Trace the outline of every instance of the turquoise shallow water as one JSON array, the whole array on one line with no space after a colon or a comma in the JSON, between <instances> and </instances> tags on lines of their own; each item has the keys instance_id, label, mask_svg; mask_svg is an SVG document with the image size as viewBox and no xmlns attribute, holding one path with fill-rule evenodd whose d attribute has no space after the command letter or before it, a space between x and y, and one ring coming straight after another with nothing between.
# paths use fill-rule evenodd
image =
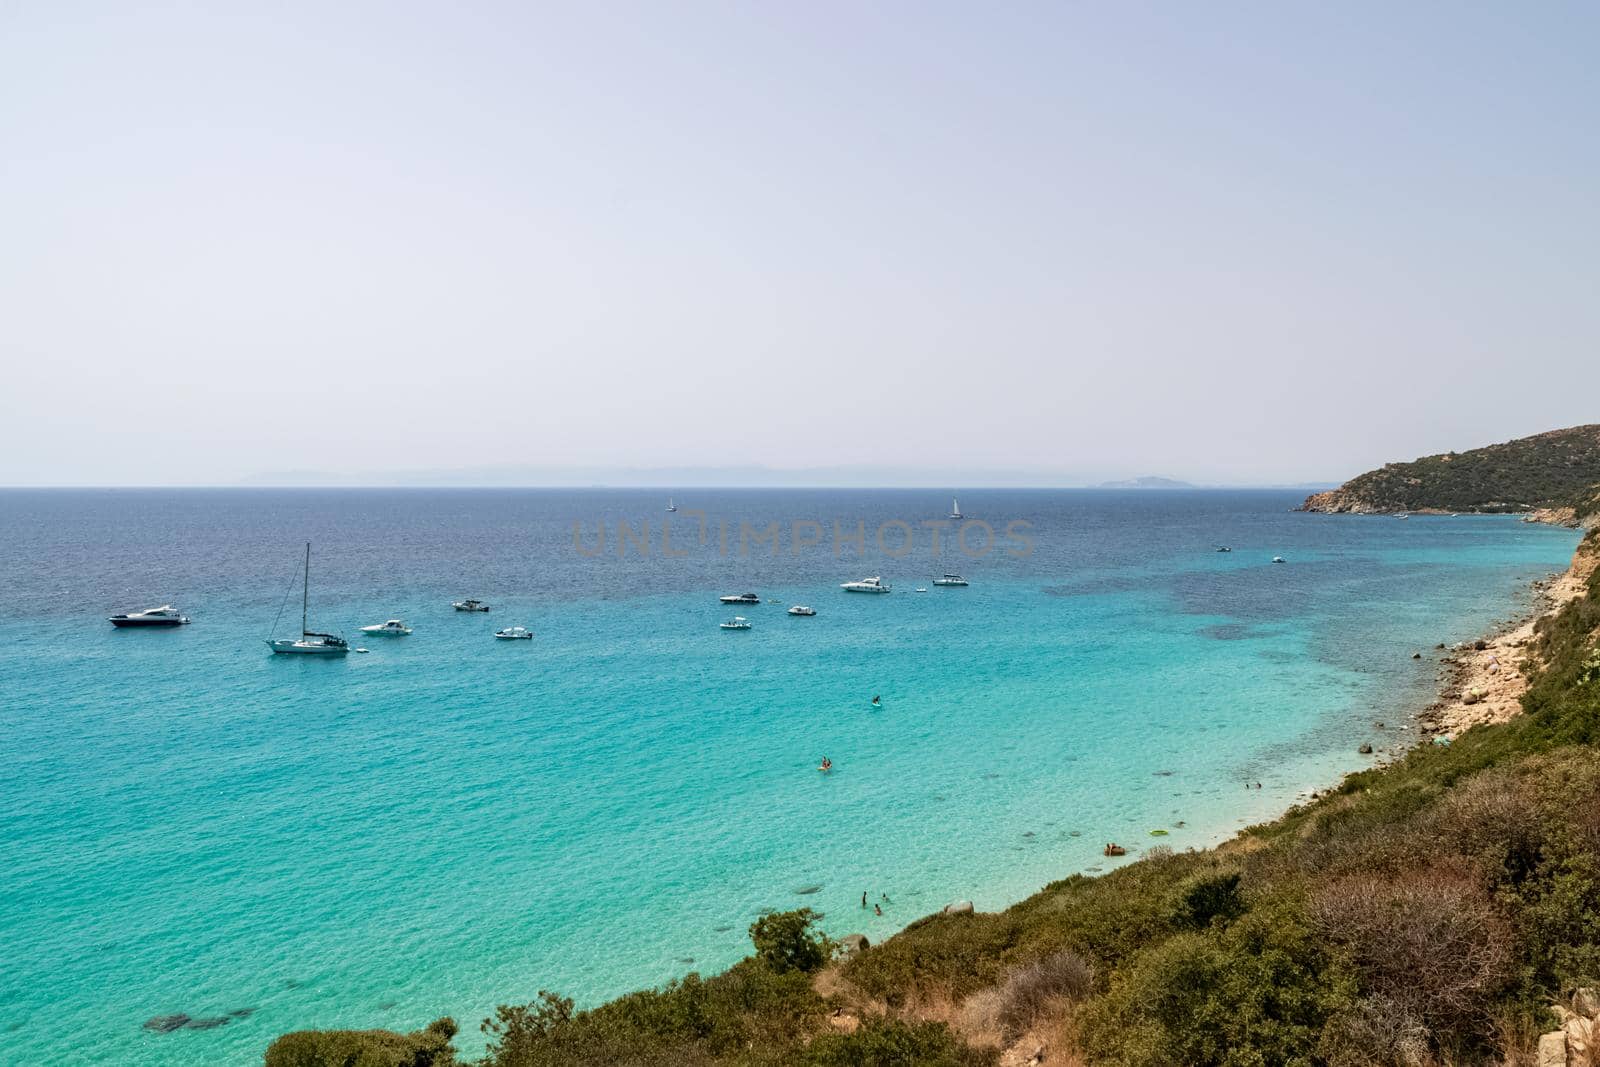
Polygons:
<instances>
[{"instance_id":1,"label":"turquoise shallow water","mask_svg":"<svg viewBox=\"0 0 1600 1067\"><path fill-rule=\"evenodd\" d=\"M253 1064L276 1033L305 1026L414 1026L453 1013L469 1039L494 1005L552 987L586 1001L732 962L746 951L745 928L762 909L814 906L831 932L882 936L957 897L999 908L1070 872L1100 867L1103 841L1203 845L1279 811L1300 792L1362 764L1355 745L1398 741L1397 710L1425 697L1434 680L1433 644L1474 636L1524 603L1529 581L1566 564L1575 534L1493 517L1387 519L1289 514L1295 493L963 492L969 516L1030 523L1031 555L932 556L926 535L898 559L873 544L880 523L942 517L949 497L928 492L678 492L679 503L711 514L709 545L678 529L681 558L662 557L657 493L595 492L0 492L0 581L13 595L0 629L0 903L0 1032L18 1060L73 1064ZM417 632L334 662L270 656L262 643L309 538L314 541L312 621L346 630L402 614ZM652 522L652 555L586 557L573 548L571 523ZM824 524L818 548L738 551L739 521ZM172 600L197 619L176 632L116 632L103 616ZM756 628L725 634L717 594L749 588L780 602L739 609ZM156 1035L141 1023L176 1012L227 1024ZM896 586L890 597L844 595L837 583L879 572ZM966 573L972 588L911 590L946 568ZM866 527L866 545L832 548L833 521ZM492 601L490 616L454 614L448 603L467 594ZM493 642L490 632L520 622L538 633L533 643ZM882 918L861 911L862 891L891 896ZM717 521L731 522L729 555L718 552ZM817 606L815 619L786 617L791 602Z\"/></svg>"}]
</instances>

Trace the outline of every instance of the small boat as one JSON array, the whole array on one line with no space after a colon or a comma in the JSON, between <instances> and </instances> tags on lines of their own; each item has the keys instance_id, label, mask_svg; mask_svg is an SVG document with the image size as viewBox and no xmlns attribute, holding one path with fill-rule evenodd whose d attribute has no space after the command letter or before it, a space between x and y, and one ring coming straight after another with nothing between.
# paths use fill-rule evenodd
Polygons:
<instances>
[{"instance_id":1,"label":"small boat","mask_svg":"<svg viewBox=\"0 0 1600 1067\"><path fill-rule=\"evenodd\" d=\"M401 619L390 619L383 623L360 627L360 632L371 635L400 636L410 635L413 631ZM360 649L356 651L364 651Z\"/></svg>"},{"instance_id":2,"label":"small boat","mask_svg":"<svg viewBox=\"0 0 1600 1067\"><path fill-rule=\"evenodd\" d=\"M1103 853L1106 856L1122 856L1126 855L1127 851L1125 847L1115 843L1108 843L1104 846Z\"/></svg>"},{"instance_id":3,"label":"small boat","mask_svg":"<svg viewBox=\"0 0 1600 1067\"><path fill-rule=\"evenodd\" d=\"M117 628L161 627L172 627L188 624L191 620L180 613L169 604L134 613L119 614L109 617L109 621Z\"/></svg>"},{"instance_id":4,"label":"small boat","mask_svg":"<svg viewBox=\"0 0 1600 1067\"><path fill-rule=\"evenodd\" d=\"M720 628L726 630L749 630L752 628L751 623L744 617L738 615L733 618L725 621L720 624Z\"/></svg>"},{"instance_id":5,"label":"small boat","mask_svg":"<svg viewBox=\"0 0 1600 1067\"><path fill-rule=\"evenodd\" d=\"M935 579L932 584L935 586L958 587L964 587L969 586L969 582L959 575L946 573L942 578Z\"/></svg>"},{"instance_id":6,"label":"small boat","mask_svg":"<svg viewBox=\"0 0 1600 1067\"><path fill-rule=\"evenodd\" d=\"M353 650L359 654L367 654L370 650L364 647L358 647Z\"/></svg>"},{"instance_id":7,"label":"small boat","mask_svg":"<svg viewBox=\"0 0 1600 1067\"><path fill-rule=\"evenodd\" d=\"M535 635L523 626L513 626L497 631L494 635L495 639L506 640L531 640Z\"/></svg>"},{"instance_id":8,"label":"small boat","mask_svg":"<svg viewBox=\"0 0 1600 1067\"><path fill-rule=\"evenodd\" d=\"M1274 556L1271 561L1274 564L1281 564L1287 562L1284 558L1280 556Z\"/></svg>"},{"instance_id":9,"label":"small boat","mask_svg":"<svg viewBox=\"0 0 1600 1067\"><path fill-rule=\"evenodd\" d=\"M760 596L753 592L746 592L741 594L720 596L719 601L724 604L760 604Z\"/></svg>"},{"instance_id":10,"label":"small boat","mask_svg":"<svg viewBox=\"0 0 1600 1067\"><path fill-rule=\"evenodd\" d=\"M1227 553L1231 552L1231 547L1227 546L1217 546L1216 551L1220 553Z\"/></svg>"},{"instance_id":11,"label":"small boat","mask_svg":"<svg viewBox=\"0 0 1600 1067\"><path fill-rule=\"evenodd\" d=\"M816 610L807 605L794 605L787 610L787 614L794 616L816 616Z\"/></svg>"},{"instance_id":12,"label":"small boat","mask_svg":"<svg viewBox=\"0 0 1600 1067\"><path fill-rule=\"evenodd\" d=\"M457 612L482 612L487 613L490 609L489 605L476 599L469 598L461 601L454 602L452 606Z\"/></svg>"},{"instance_id":13,"label":"small boat","mask_svg":"<svg viewBox=\"0 0 1600 1067\"><path fill-rule=\"evenodd\" d=\"M928 592L928 587L916 587L914 591L918 593L924 593Z\"/></svg>"},{"instance_id":14,"label":"small boat","mask_svg":"<svg viewBox=\"0 0 1600 1067\"><path fill-rule=\"evenodd\" d=\"M858 593L885 594L891 592L891 587L882 581L881 577L876 576L842 584L841 588L846 591Z\"/></svg>"},{"instance_id":15,"label":"small boat","mask_svg":"<svg viewBox=\"0 0 1600 1067\"><path fill-rule=\"evenodd\" d=\"M310 545L307 541L305 552L302 609L302 631L299 639L268 639L267 643L274 654L302 654L332 656L343 656L349 652L349 646L341 635L310 631L308 626L309 573Z\"/></svg>"},{"instance_id":16,"label":"small boat","mask_svg":"<svg viewBox=\"0 0 1600 1067\"><path fill-rule=\"evenodd\" d=\"M953 520L960 520L965 518L960 510L958 501L953 497L951 511L949 518Z\"/></svg>"},{"instance_id":17,"label":"small boat","mask_svg":"<svg viewBox=\"0 0 1600 1067\"><path fill-rule=\"evenodd\" d=\"M668 504L665 510L670 513L674 513L678 511L678 509L673 501L673 500L670 496L669 499Z\"/></svg>"}]
</instances>

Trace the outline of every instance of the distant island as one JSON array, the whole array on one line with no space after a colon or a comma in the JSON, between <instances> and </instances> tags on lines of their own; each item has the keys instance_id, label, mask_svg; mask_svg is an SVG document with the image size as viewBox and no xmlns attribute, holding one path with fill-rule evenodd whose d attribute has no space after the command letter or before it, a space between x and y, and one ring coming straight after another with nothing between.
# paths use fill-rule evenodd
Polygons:
<instances>
[{"instance_id":1,"label":"distant island","mask_svg":"<svg viewBox=\"0 0 1600 1067\"><path fill-rule=\"evenodd\" d=\"M1327 513L1446 512L1537 512L1543 520L1575 525L1600 511L1600 424L1589 424L1545 433L1462 452L1449 452L1396 463L1357 476L1336 489L1308 496L1301 510Z\"/></svg>"},{"instance_id":2,"label":"distant island","mask_svg":"<svg viewBox=\"0 0 1600 1067\"><path fill-rule=\"evenodd\" d=\"M1130 479L1102 482L1095 488L1106 489L1191 489L1196 487L1192 484L1181 480L1157 476L1144 476Z\"/></svg>"}]
</instances>

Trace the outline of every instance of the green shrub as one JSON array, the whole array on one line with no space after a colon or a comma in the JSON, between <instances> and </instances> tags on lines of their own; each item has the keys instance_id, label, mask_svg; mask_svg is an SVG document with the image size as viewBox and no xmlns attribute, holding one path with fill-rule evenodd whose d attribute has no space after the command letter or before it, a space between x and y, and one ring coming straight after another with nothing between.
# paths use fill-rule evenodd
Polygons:
<instances>
[{"instance_id":1,"label":"green shrub","mask_svg":"<svg viewBox=\"0 0 1600 1067\"><path fill-rule=\"evenodd\" d=\"M994 1062L994 1055L972 1049L960 1041L941 1023L910 1023L898 1020L874 1018L867 1021L852 1034L827 1034L817 1037L795 1062L806 1067L986 1067Z\"/></svg>"},{"instance_id":2,"label":"green shrub","mask_svg":"<svg viewBox=\"0 0 1600 1067\"><path fill-rule=\"evenodd\" d=\"M765 913L750 926L749 932L757 957L765 962L777 973L793 970L808 972L819 969L832 954L832 945L825 936L813 933L812 928L818 917L809 907L791 911Z\"/></svg>"},{"instance_id":3,"label":"green shrub","mask_svg":"<svg viewBox=\"0 0 1600 1067\"><path fill-rule=\"evenodd\" d=\"M432 1022L426 1029L405 1034L382 1030L300 1031L280 1036L267 1048L264 1067L450 1067L455 1064L454 1049L450 1043L457 1031L455 1020L445 1017Z\"/></svg>"}]
</instances>

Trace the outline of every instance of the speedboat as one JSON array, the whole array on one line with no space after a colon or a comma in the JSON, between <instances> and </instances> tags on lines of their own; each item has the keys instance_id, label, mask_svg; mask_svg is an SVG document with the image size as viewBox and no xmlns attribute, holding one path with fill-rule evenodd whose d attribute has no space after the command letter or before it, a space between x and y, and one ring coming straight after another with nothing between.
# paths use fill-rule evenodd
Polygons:
<instances>
[{"instance_id":1,"label":"speedboat","mask_svg":"<svg viewBox=\"0 0 1600 1067\"><path fill-rule=\"evenodd\" d=\"M469 598L464 600L452 603L454 610L461 612L488 612L490 609L488 605L476 599Z\"/></svg>"},{"instance_id":2,"label":"speedboat","mask_svg":"<svg viewBox=\"0 0 1600 1067\"><path fill-rule=\"evenodd\" d=\"M949 517L952 520L962 520L964 517L960 510L958 502L954 497L952 500L952 508Z\"/></svg>"},{"instance_id":3,"label":"speedboat","mask_svg":"<svg viewBox=\"0 0 1600 1067\"><path fill-rule=\"evenodd\" d=\"M891 592L891 587L882 581L881 577L874 576L857 581L842 583L841 588L846 591L860 593L883 594Z\"/></svg>"},{"instance_id":4,"label":"speedboat","mask_svg":"<svg viewBox=\"0 0 1600 1067\"><path fill-rule=\"evenodd\" d=\"M1274 556L1271 561L1274 564L1281 564L1287 562L1284 558L1280 556Z\"/></svg>"},{"instance_id":5,"label":"speedboat","mask_svg":"<svg viewBox=\"0 0 1600 1067\"><path fill-rule=\"evenodd\" d=\"M495 639L508 640L531 640L534 634L523 626L513 626L497 631L494 635Z\"/></svg>"},{"instance_id":6,"label":"speedboat","mask_svg":"<svg viewBox=\"0 0 1600 1067\"><path fill-rule=\"evenodd\" d=\"M298 639L268 639L267 643L274 654L300 654L334 656L343 656L349 652L349 646L342 636L330 633L309 631L308 624L309 577L310 543L308 541L305 552L302 607L302 632Z\"/></svg>"},{"instance_id":7,"label":"speedboat","mask_svg":"<svg viewBox=\"0 0 1600 1067\"><path fill-rule=\"evenodd\" d=\"M383 623L360 627L360 632L371 635L398 636L410 635L413 631L401 619L390 619Z\"/></svg>"},{"instance_id":8,"label":"speedboat","mask_svg":"<svg viewBox=\"0 0 1600 1067\"><path fill-rule=\"evenodd\" d=\"M914 591L918 593L924 593L928 592L927 587L916 587Z\"/></svg>"},{"instance_id":9,"label":"speedboat","mask_svg":"<svg viewBox=\"0 0 1600 1067\"><path fill-rule=\"evenodd\" d=\"M1222 553L1227 553L1231 552L1231 547L1227 546L1218 546L1216 549L1217 552Z\"/></svg>"},{"instance_id":10,"label":"speedboat","mask_svg":"<svg viewBox=\"0 0 1600 1067\"><path fill-rule=\"evenodd\" d=\"M720 628L726 630L749 630L752 628L751 624L745 617L739 616L735 617L720 624Z\"/></svg>"},{"instance_id":11,"label":"speedboat","mask_svg":"<svg viewBox=\"0 0 1600 1067\"><path fill-rule=\"evenodd\" d=\"M733 595L724 595L719 598L720 602L724 604L759 604L761 601L759 596L753 592L745 592L745 593Z\"/></svg>"},{"instance_id":12,"label":"speedboat","mask_svg":"<svg viewBox=\"0 0 1600 1067\"><path fill-rule=\"evenodd\" d=\"M188 624L191 620L180 613L170 605L163 606L134 613L128 613L111 616L109 619L115 627L122 628L151 627L170 627Z\"/></svg>"},{"instance_id":13,"label":"speedboat","mask_svg":"<svg viewBox=\"0 0 1600 1067\"><path fill-rule=\"evenodd\" d=\"M816 616L816 610L807 605L794 605L787 610L787 614L794 616Z\"/></svg>"},{"instance_id":14,"label":"speedboat","mask_svg":"<svg viewBox=\"0 0 1600 1067\"><path fill-rule=\"evenodd\" d=\"M971 584L961 576L947 573L941 578L933 580L933 585L938 586L957 586L964 587Z\"/></svg>"}]
</instances>

